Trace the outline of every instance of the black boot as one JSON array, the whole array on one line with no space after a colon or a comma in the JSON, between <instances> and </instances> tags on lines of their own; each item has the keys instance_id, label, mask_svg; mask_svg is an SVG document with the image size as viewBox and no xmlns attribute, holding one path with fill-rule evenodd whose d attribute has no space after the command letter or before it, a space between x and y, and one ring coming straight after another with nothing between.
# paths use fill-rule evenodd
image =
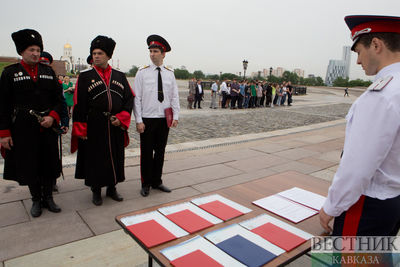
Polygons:
<instances>
[{"instance_id":1,"label":"black boot","mask_svg":"<svg viewBox=\"0 0 400 267\"><path fill-rule=\"evenodd\" d=\"M102 202L101 192L101 188L96 188L92 187L91 189L93 193L92 200L93 204L97 206L98 206L102 205L103 201Z\"/></svg>"},{"instance_id":2,"label":"black boot","mask_svg":"<svg viewBox=\"0 0 400 267\"><path fill-rule=\"evenodd\" d=\"M43 185L43 207L47 208L48 210L52 212L57 213L61 211L61 208L54 202L52 194L53 191L54 181L45 181Z\"/></svg>"},{"instance_id":3,"label":"black boot","mask_svg":"<svg viewBox=\"0 0 400 267\"><path fill-rule=\"evenodd\" d=\"M42 214L41 201L41 186L36 184L34 185L30 185L28 186L31 194L32 196L32 206L30 212L33 218L34 217L38 217Z\"/></svg>"},{"instance_id":4,"label":"black boot","mask_svg":"<svg viewBox=\"0 0 400 267\"><path fill-rule=\"evenodd\" d=\"M52 196L50 195L51 196L46 196L43 200L43 207L47 208L50 211L56 213L61 212L61 208L55 203Z\"/></svg>"},{"instance_id":5,"label":"black boot","mask_svg":"<svg viewBox=\"0 0 400 267\"><path fill-rule=\"evenodd\" d=\"M33 218L34 217L39 217L42 213L41 205L41 201L40 200L38 201L33 201L33 202L30 212Z\"/></svg>"},{"instance_id":6,"label":"black boot","mask_svg":"<svg viewBox=\"0 0 400 267\"><path fill-rule=\"evenodd\" d=\"M118 193L115 187L116 186L109 186L107 187L106 196L107 196L114 200L119 202L122 201L123 201L123 197L119 194Z\"/></svg>"}]
</instances>

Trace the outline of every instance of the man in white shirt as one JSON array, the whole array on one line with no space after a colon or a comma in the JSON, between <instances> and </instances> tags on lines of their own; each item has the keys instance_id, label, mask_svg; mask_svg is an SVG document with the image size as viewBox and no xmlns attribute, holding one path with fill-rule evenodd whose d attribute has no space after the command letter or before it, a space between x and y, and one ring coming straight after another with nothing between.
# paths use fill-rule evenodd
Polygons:
<instances>
[{"instance_id":1,"label":"man in white shirt","mask_svg":"<svg viewBox=\"0 0 400 267\"><path fill-rule=\"evenodd\" d=\"M226 104L228 95L229 94L229 90L226 83L226 80L225 80L221 83L220 90L222 94L222 101L221 106L222 108L226 108Z\"/></svg>"},{"instance_id":2,"label":"man in white shirt","mask_svg":"<svg viewBox=\"0 0 400 267\"><path fill-rule=\"evenodd\" d=\"M160 36L156 35L152 35L147 38L147 42L150 53L150 58L153 64L141 68L136 75L133 88L136 97L134 101L134 112L137 130L140 134L141 163L141 180L142 184L141 195L145 197L149 195L150 187L166 192L171 192L171 190L163 185L161 177L163 168L165 148L167 143L169 128L167 124L166 111L172 108L173 118L171 127L175 127L178 125L179 109L180 111L178 89L173 71L163 65L165 54L171 50L170 46L166 40Z\"/></svg>"},{"instance_id":3,"label":"man in white shirt","mask_svg":"<svg viewBox=\"0 0 400 267\"><path fill-rule=\"evenodd\" d=\"M367 75L376 75L375 81L353 104L346 117L347 122L343 156L330 188L326 201L320 211L320 223L327 232L333 231L333 236L394 236L398 233L400 226L400 83L400 17L374 16L347 16L345 20L351 31L353 42L352 50L358 54L357 63L361 65ZM333 228L328 223L335 217Z\"/></svg>"},{"instance_id":4,"label":"man in white shirt","mask_svg":"<svg viewBox=\"0 0 400 267\"><path fill-rule=\"evenodd\" d=\"M210 108L216 109L217 108L216 99L218 88L218 81L216 81L212 84L211 89L211 101Z\"/></svg>"}]
</instances>

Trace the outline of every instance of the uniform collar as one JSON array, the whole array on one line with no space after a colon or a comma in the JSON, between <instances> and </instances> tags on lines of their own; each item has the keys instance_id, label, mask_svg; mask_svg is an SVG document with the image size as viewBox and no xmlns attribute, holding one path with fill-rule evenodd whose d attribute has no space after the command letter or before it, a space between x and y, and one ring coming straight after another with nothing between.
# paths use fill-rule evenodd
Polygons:
<instances>
[{"instance_id":1,"label":"uniform collar","mask_svg":"<svg viewBox=\"0 0 400 267\"><path fill-rule=\"evenodd\" d=\"M156 70L157 67L160 67L161 71L164 69L164 64L163 64L159 66L154 65L156 64L151 64L150 66L152 70Z\"/></svg>"},{"instance_id":2,"label":"uniform collar","mask_svg":"<svg viewBox=\"0 0 400 267\"><path fill-rule=\"evenodd\" d=\"M32 66L33 65L28 65L27 63L22 60L20 62L23 67L29 75L35 82L37 81L38 67L38 63Z\"/></svg>"},{"instance_id":3,"label":"uniform collar","mask_svg":"<svg viewBox=\"0 0 400 267\"><path fill-rule=\"evenodd\" d=\"M389 65L383 68L379 71L375 77L375 81L380 78L384 78L385 77L391 73L396 72L400 72L400 62L398 62Z\"/></svg>"}]
</instances>

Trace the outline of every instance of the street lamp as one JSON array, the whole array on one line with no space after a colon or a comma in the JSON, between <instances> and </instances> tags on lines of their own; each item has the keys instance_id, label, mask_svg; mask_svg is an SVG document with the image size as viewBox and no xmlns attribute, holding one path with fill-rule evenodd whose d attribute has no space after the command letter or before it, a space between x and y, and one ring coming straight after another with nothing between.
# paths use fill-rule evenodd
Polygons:
<instances>
[{"instance_id":1,"label":"street lamp","mask_svg":"<svg viewBox=\"0 0 400 267\"><path fill-rule=\"evenodd\" d=\"M248 61L247 60L243 60L242 64L243 62L244 76L244 80L245 78L245 74L247 69L248 63Z\"/></svg>"},{"instance_id":2,"label":"street lamp","mask_svg":"<svg viewBox=\"0 0 400 267\"><path fill-rule=\"evenodd\" d=\"M269 69L269 77L270 79L272 75L272 71L273 69L271 66Z\"/></svg>"}]
</instances>

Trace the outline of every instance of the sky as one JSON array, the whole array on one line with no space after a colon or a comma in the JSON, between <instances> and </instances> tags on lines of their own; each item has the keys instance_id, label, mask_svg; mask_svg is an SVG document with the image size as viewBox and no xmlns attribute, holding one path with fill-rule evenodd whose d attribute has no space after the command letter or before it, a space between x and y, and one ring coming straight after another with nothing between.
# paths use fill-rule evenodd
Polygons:
<instances>
[{"instance_id":1,"label":"sky","mask_svg":"<svg viewBox=\"0 0 400 267\"><path fill-rule=\"evenodd\" d=\"M264 69L282 67L290 71L296 68L304 69L306 75L313 74L325 79L327 67L330 59L341 59L343 46L352 44L349 31L343 19L347 15L362 14L399 16L400 0L337 0L333 1L321 0L287 0L283 1L259 0L204 0L200 1L184 0L140 0L70 0L66 1L52 0L2 0L2 14L0 18L0 56L18 56L10 33L26 28L36 29L42 36L45 50L51 53L56 60L62 56L64 44L69 43L72 47L72 53L75 58L86 59L89 54L90 43L98 35L107 35L117 42L113 57L113 61L115 68L119 59L119 66L122 71L128 71L133 65L142 66L150 63L146 40L147 36L154 34L162 35L172 47L172 51L167 54L164 63L175 68L184 66L191 72L201 69L205 74L234 73L244 72L242 62L245 58L249 62L247 74ZM350 79L369 79L356 62L356 54L352 52Z\"/></svg>"}]
</instances>

